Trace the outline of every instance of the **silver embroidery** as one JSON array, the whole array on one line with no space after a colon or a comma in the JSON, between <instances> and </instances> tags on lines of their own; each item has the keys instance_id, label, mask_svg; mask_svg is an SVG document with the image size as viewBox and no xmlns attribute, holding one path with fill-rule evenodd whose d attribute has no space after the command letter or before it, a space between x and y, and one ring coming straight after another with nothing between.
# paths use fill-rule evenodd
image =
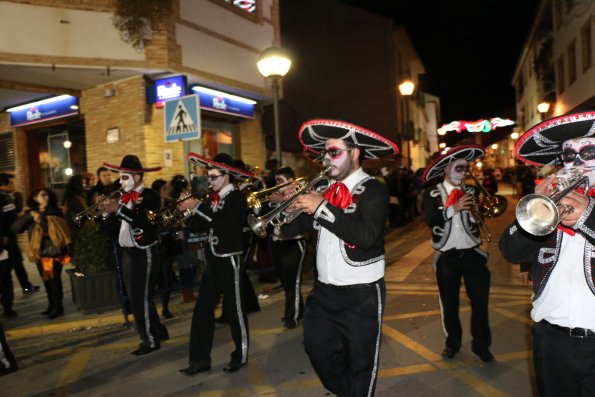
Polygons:
<instances>
[{"instance_id":1,"label":"silver embroidery","mask_svg":"<svg viewBox=\"0 0 595 397\"><path fill-rule=\"evenodd\" d=\"M314 215L315 220L316 219L320 219L325 220L331 223L334 223L335 219L335 217L333 213L327 208L328 201L324 200L319 206Z\"/></svg>"}]
</instances>

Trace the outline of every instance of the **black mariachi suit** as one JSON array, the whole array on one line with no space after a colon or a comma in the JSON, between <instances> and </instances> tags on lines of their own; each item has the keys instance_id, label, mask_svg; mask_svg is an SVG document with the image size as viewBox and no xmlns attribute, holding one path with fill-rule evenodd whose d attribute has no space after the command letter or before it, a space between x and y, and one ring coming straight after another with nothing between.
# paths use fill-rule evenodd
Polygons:
<instances>
[{"instance_id":1,"label":"black mariachi suit","mask_svg":"<svg viewBox=\"0 0 595 397\"><path fill-rule=\"evenodd\" d=\"M595 338L592 334L587 337L571 335L568 330L564 331L550 325L543 320L533 324L533 356L538 392L544 396L580 396L595 395L595 377L592 372L595 362ZM535 301L541 297L552 273L559 262L563 238L572 238L559 229L546 236L540 237L533 236L525 232L516 221L505 229L499 242L499 248L506 260L512 263L532 263L533 296L531 300ZM595 274L593 270L595 261L593 253L595 249L595 199L591 198L586 210L572 228L586 239L585 243L582 264L576 264L582 267L585 283L595 296Z\"/></svg>"},{"instance_id":2,"label":"black mariachi suit","mask_svg":"<svg viewBox=\"0 0 595 397\"><path fill-rule=\"evenodd\" d=\"M305 349L316 372L326 389L341 396L373 396L377 377L382 321L386 292L383 277L370 283L335 286L316 281L314 287L307 300L303 319ZM362 269L384 259L384 224L388 213L389 193L385 185L368 176L354 186L351 191L353 203L344 209L337 208L324 201L312 217L302 214L293 222L281 228L284 234L292 236L314 229L325 228L340 239L340 250L344 261L350 266ZM324 248L319 248L317 239L316 250Z\"/></svg>"},{"instance_id":3,"label":"black mariachi suit","mask_svg":"<svg viewBox=\"0 0 595 397\"><path fill-rule=\"evenodd\" d=\"M12 199L7 193L0 191L0 227L4 232L4 236L9 242L4 246L9 252L9 259L0 264L0 301L4 308L4 312L11 312L14 300L13 283L11 273L16 260L22 260L21 254L17 244L16 235L11 231L11 227L17 217L17 209ZM14 254L19 256L13 259Z\"/></svg>"},{"instance_id":4,"label":"black mariachi suit","mask_svg":"<svg viewBox=\"0 0 595 397\"><path fill-rule=\"evenodd\" d=\"M239 191L233 188L221 197L215 208L211 207L211 202L203 203L195 210L195 214L186 221L192 229L198 231L208 230L209 238L209 246L205 248L206 266L202 278L192 320L189 351L189 365L196 368L210 367L215 322L214 311L222 292L224 308L236 348L231 354L231 365L238 367L247 363L249 342L248 323L242 299L242 275L244 271L242 233L246 212L246 197Z\"/></svg>"},{"instance_id":5,"label":"black mariachi suit","mask_svg":"<svg viewBox=\"0 0 595 397\"><path fill-rule=\"evenodd\" d=\"M468 211L460 211L463 229L477 246L467 249L450 249L446 251L442 251L452 232L452 218L448 218L445 206L448 196L444 183L440 183L427 189L424 194L423 203L426 224L432 229L432 247L437 250L434 259L434 264L440 296L443 326L446 336L445 345L457 351L461 348L462 330L459 314L459 295L462 276L472 308L471 331L473 339L472 345L473 351L480 351L489 347L491 343L491 336L488 317L488 310L490 279L490 273L487 267L487 254L478 247L481 243L478 226L473 220ZM473 188L468 188L468 192L473 192Z\"/></svg>"},{"instance_id":6,"label":"black mariachi suit","mask_svg":"<svg viewBox=\"0 0 595 397\"><path fill-rule=\"evenodd\" d=\"M121 204L115 214L107 219L109 229L118 239L121 222L126 222L130 224L130 230L134 247L121 247L121 264L124 283L136 324L137 331L144 345L154 349L159 348L161 340L167 337L167 332L160 322L153 300L160 270L158 247L157 230L147 219L147 211L158 211L160 206L160 199L157 193L150 189L143 188L137 200L130 209Z\"/></svg>"},{"instance_id":7,"label":"black mariachi suit","mask_svg":"<svg viewBox=\"0 0 595 397\"><path fill-rule=\"evenodd\" d=\"M17 365L16 360L7 343L5 335L4 330L0 322L0 376L14 371L17 369ZM4 229L0 224L0 254L2 254L5 249L3 242L4 238ZM0 261L0 268L9 266L9 258ZM0 273L0 277L4 277L10 276L10 273ZM0 278L0 285L5 281L1 278Z\"/></svg>"}]
</instances>

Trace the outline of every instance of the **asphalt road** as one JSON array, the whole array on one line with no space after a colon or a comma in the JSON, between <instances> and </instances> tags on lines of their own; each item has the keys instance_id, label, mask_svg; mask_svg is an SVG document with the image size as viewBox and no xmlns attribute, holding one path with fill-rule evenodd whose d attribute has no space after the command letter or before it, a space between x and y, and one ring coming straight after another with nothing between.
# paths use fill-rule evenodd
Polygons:
<instances>
[{"instance_id":1,"label":"asphalt road","mask_svg":"<svg viewBox=\"0 0 595 397\"><path fill-rule=\"evenodd\" d=\"M171 338L158 351L139 358L129 354L139 342L133 331L122 326L123 316L117 311L94 315L82 315L70 303L68 282L65 278L66 316L50 321L38 315L45 307L43 292L18 297L15 308L20 315L14 319L3 319L10 345L21 367L16 373L0 378L0 396L288 396L328 396L314 373L302 346L302 327L290 330L282 328L282 295L274 284L256 284L257 291L262 294L262 310L249 316L251 344L248 366L234 374L223 373L222 368L227 364L232 347L228 327L217 325L213 353L213 369L208 373L189 378L179 375L177 370L186 366L192 303L180 303L179 294L172 297L174 318L166 321ZM386 238L387 258L387 303L385 312L377 396L532 396L532 385L530 335L530 286L519 283L519 266L506 263L498 252L497 242L502 230L512 219L516 201L509 196L509 209L503 216L486 222L492 234L492 242L483 245L490 254L489 266L492 274L490 302L490 320L493 338L492 352L498 362L486 365L471 353L469 330L470 308L463 287L461 293L461 314L464 331L462 351L452 360L445 361L440 355L444 339L433 269L429 230L420 219L403 228L388 230ZM304 295L310 290L313 280L310 272L305 274ZM29 274L35 280L36 272L29 266Z\"/></svg>"}]
</instances>

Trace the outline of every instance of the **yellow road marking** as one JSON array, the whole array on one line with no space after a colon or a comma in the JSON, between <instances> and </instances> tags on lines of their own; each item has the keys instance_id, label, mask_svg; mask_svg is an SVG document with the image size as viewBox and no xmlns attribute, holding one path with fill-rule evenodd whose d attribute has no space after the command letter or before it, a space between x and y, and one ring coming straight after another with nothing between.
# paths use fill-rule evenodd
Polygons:
<instances>
[{"instance_id":1,"label":"yellow road marking","mask_svg":"<svg viewBox=\"0 0 595 397\"><path fill-rule=\"evenodd\" d=\"M462 370L456 370L451 372L454 376L465 383L469 385L477 392L482 395L490 397L506 397L509 395L503 392L496 388L490 385L477 376L469 372Z\"/></svg>"},{"instance_id":2,"label":"yellow road marking","mask_svg":"<svg viewBox=\"0 0 595 397\"><path fill-rule=\"evenodd\" d=\"M508 310L490 305L491 309L496 312L504 316L517 321L526 324L531 325L534 323L533 322L530 317L529 317L525 315L520 315L509 310Z\"/></svg>"},{"instance_id":3,"label":"yellow road marking","mask_svg":"<svg viewBox=\"0 0 595 397\"><path fill-rule=\"evenodd\" d=\"M65 396L70 394L68 388L69 385L76 382L79 378L85 367L94 349L93 347L86 346L82 346L77 348L75 353L71 357L67 364L64 368L60 377L56 385L55 396Z\"/></svg>"},{"instance_id":4,"label":"yellow road marking","mask_svg":"<svg viewBox=\"0 0 595 397\"><path fill-rule=\"evenodd\" d=\"M430 361L437 361L441 360L441 356L433 351L418 343L411 338L407 336L393 328L384 324L383 327L383 333L392 339L400 343L405 347L411 350L422 357Z\"/></svg>"},{"instance_id":5,"label":"yellow road marking","mask_svg":"<svg viewBox=\"0 0 595 397\"><path fill-rule=\"evenodd\" d=\"M429 372L438 371L438 366L431 364L421 364L419 365L413 365L401 367L382 369L379 372L378 376L382 378L386 378L390 377L416 374L425 372Z\"/></svg>"},{"instance_id":6,"label":"yellow road marking","mask_svg":"<svg viewBox=\"0 0 595 397\"><path fill-rule=\"evenodd\" d=\"M277 397L278 395L277 391L273 385L269 384L264 373L261 368L254 359L245 369L247 375L254 388L260 395L264 395L273 397Z\"/></svg>"}]
</instances>

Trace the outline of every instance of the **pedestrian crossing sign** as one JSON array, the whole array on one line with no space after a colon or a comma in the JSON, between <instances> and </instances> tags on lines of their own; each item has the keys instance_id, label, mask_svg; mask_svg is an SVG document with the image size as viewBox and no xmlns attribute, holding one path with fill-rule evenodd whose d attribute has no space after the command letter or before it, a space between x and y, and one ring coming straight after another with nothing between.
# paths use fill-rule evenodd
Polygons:
<instances>
[{"instance_id":1,"label":"pedestrian crossing sign","mask_svg":"<svg viewBox=\"0 0 595 397\"><path fill-rule=\"evenodd\" d=\"M173 142L181 140L188 140L200 138L201 134L200 113L199 106L199 99L198 95L194 94L173 99L165 102L165 142Z\"/></svg>"}]
</instances>

